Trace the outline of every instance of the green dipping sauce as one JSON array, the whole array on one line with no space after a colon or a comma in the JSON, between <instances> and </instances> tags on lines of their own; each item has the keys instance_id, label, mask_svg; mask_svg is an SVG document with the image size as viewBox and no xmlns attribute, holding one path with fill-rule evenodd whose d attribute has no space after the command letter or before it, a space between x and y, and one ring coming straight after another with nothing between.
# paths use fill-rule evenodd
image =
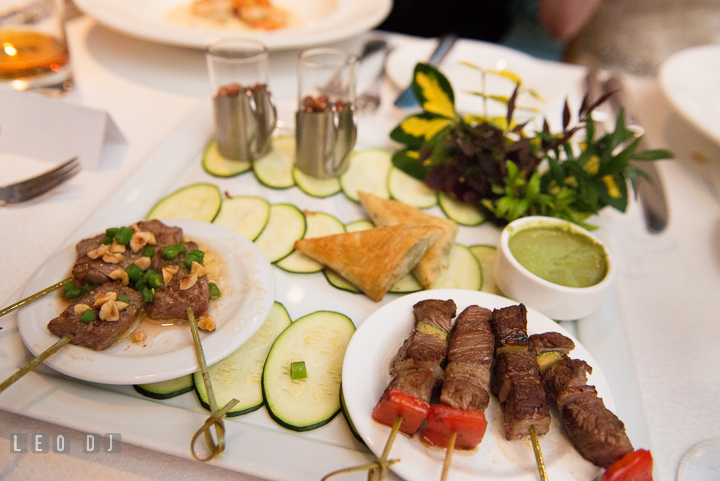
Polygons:
<instances>
[{"instance_id":1,"label":"green dipping sauce","mask_svg":"<svg viewBox=\"0 0 720 481\"><path fill-rule=\"evenodd\" d=\"M534 274L550 282L564 286L579 288L592 286L602 281L607 272L607 259L604 247L593 239L587 236L558 227L537 227L524 229L512 235L509 240L509 247L512 254L521 265Z\"/></svg>"}]
</instances>

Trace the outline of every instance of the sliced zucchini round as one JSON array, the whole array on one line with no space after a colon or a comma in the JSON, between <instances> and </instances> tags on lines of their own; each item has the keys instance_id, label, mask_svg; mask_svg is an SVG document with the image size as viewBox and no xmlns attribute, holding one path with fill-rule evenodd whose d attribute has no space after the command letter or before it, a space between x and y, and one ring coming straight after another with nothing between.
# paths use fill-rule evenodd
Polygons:
<instances>
[{"instance_id":1,"label":"sliced zucchini round","mask_svg":"<svg viewBox=\"0 0 720 481\"><path fill-rule=\"evenodd\" d=\"M217 186L207 183L196 183L181 188L167 195L155 204L147 215L145 219L185 219L210 222L216 217L222 203L222 194Z\"/></svg>"},{"instance_id":2,"label":"sliced zucchini round","mask_svg":"<svg viewBox=\"0 0 720 481\"><path fill-rule=\"evenodd\" d=\"M202 162L202 166L205 171L211 175L218 177L233 177L248 171L252 168L251 162L229 159L224 157L219 153L216 140L214 139L208 142L204 151Z\"/></svg>"},{"instance_id":3,"label":"sliced zucchini round","mask_svg":"<svg viewBox=\"0 0 720 481\"><path fill-rule=\"evenodd\" d=\"M264 363L272 345L278 336L282 332L291 324L291 319L282 303L275 302L267 318L257 332L244 344L229 356L208 368L213 389L218 407L222 407L234 398L240 401L227 413L229 417L250 413L260 408L263 404L261 380ZM193 379L195 390L201 405L206 409L211 410L201 372L193 373Z\"/></svg>"},{"instance_id":4,"label":"sliced zucchini round","mask_svg":"<svg viewBox=\"0 0 720 481\"><path fill-rule=\"evenodd\" d=\"M460 225L467 226L476 226L482 224L485 220L485 215L475 207L459 202L453 199L447 194L443 192L439 192L437 197L439 205L447 217Z\"/></svg>"},{"instance_id":5,"label":"sliced zucchini round","mask_svg":"<svg viewBox=\"0 0 720 481\"><path fill-rule=\"evenodd\" d=\"M395 167L391 167L388 176L388 190L392 198L401 202L421 209L425 209L433 207L438 204L437 193L422 182Z\"/></svg>"},{"instance_id":6,"label":"sliced zucchini round","mask_svg":"<svg viewBox=\"0 0 720 481\"><path fill-rule=\"evenodd\" d=\"M337 218L329 214L321 212L305 212L307 227L304 238L308 238L321 237L345 232L345 227ZM322 271L324 266L301 252L295 251L275 264L285 271L295 273L313 273Z\"/></svg>"},{"instance_id":7,"label":"sliced zucchini round","mask_svg":"<svg viewBox=\"0 0 720 481\"><path fill-rule=\"evenodd\" d=\"M343 393L342 387L341 385L340 392L340 402L343 415L350 430L354 437L361 443L365 445L364 441L357 430L353 422L347 409Z\"/></svg>"},{"instance_id":8,"label":"sliced zucchini round","mask_svg":"<svg viewBox=\"0 0 720 481\"><path fill-rule=\"evenodd\" d=\"M252 164L253 171L259 182L268 187L276 189L284 189L289 188L295 185L292 172L294 164L295 150L295 139L294 135L284 135L273 138L272 150L265 156L259 159L255 160Z\"/></svg>"},{"instance_id":9,"label":"sliced zucchini round","mask_svg":"<svg viewBox=\"0 0 720 481\"><path fill-rule=\"evenodd\" d=\"M232 230L252 241L258 237L267 224L270 216L270 205L268 201L259 197L251 196L236 196L229 199L224 199L219 212L213 223Z\"/></svg>"},{"instance_id":10,"label":"sliced zucchini round","mask_svg":"<svg viewBox=\"0 0 720 481\"><path fill-rule=\"evenodd\" d=\"M340 186L340 182L338 178L322 179L318 179L310 176L304 173L295 167L292 170L293 179L300 189L307 194L314 197L323 198L331 196L337 193L341 190Z\"/></svg>"},{"instance_id":11,"label":"sliced zucchini round","mask_svg":"<svg viewBox=\"0 0 720 481\"><path fill-rule=\"evenodd\" d=\"M499 294L494 278L494 268L497 251L497 247L490 245L475 245L469 247L471 252L479 261L482 269L483 277L482 291L495 294Z\"/></svg>"},{"instance_id":12,"label":"sliced zucchini round","mask_svg":"<svg viewBox=\"0 0 720 481\"><path fill-rule=\"evenodd\" d=\"M339 392L341 383L343 359L350 339L355 331L355 327L348 317L340 313L328 311L318 311L296 320L277 338L268 355L263 372L262 383L265 400L270 416L282 426L295 431L308 431L322 426L330 422L340 410ZM304 361L307 371L307 377L302 379L291 379L290 363Z\"/></svg>"},{"instance_id":13,"label":"sliced zucchini round","mask_svg":"<svg viewBox=\"0 0 720 481\"><path fill-rule=\"evenodd\" d=\"M375 148L369 148L352 152L348 169L340 178L341 187L346 197L355 202L359 203L358 191L364 191L386 199L390 197L387 185L387 179L388 173L392 165L391 160L392 154L386 150Z\"/></svg>"},{"instance_id":14,"label":"sliced zucchini round","mask_svg":"<svg viewBox=\"0 0 720 481\"><path fill-rule=\"evenodd\" d=\"M408 274L397 281L389 290L389 292L394 293L410 293L419 291L424 289L418 282L412 274Z\"/></svg>"},{"instance_id":15,"label":"sliced zucchini round","mask_svg":"<svg viewBox=\"0 0 720 481\"><path fill-rule=\"evenodd\" d=\"M333 286L341 290L353 293L358 293L362 292L359 288L352 284L334 271L326 268L323 272L328 282Z\"/></svg>"},{"instance_id":16,"label":"sliced zucchini round","mask_svg":"<svg viewBox=\"0 0 720 481\"><path fill-rule=\"evenodd\" d=\"M276 262L291 254L294 250L294 245L295 241L303 238L306 230L306 222L304 214L295 206L290 204L272 204L270 207L270 217L264 229L254 242L257 247L263 252L271 263Z\"/></svg>"},{"instance_id":17,"label":"sliced zucchini round","mask_svg":"<svg viewBox=\"0 0 720 481\"><path fill-rule=\"evenodd\" d=\"M471 252L469 248L460 244L454 244L450 254L449 265L447 268L442 270L437 279L433 285L433 289L441 289L452 288L474 290L481 290L483 282L483 272L480 263L477 259Z\"/></svg>"},{"instance_id":18,"label":"sliced zucchini round","mask_svg":"<svg viewBox=\"0 0 720 481\"><path fill-rule=\"evenodd\" d=\"M193 387L193 382L192 375L189 374L181 377L169 380L151 383L136 385L133 386L138 393L150 398L162 400L169 399L183 394L192 391Z\"/></svg>"},{"instance_id":19,"label":"sliced zucchini round","mask_svg":"<svg viewBox=\"0 0 720 481\"><path fill-rule=\"evenodd\" d=\"M355 232L370 229L375 227L371 221L365 219L361 219L345 224L345 228L346 232Z\"/></svg>"}]
</instances>

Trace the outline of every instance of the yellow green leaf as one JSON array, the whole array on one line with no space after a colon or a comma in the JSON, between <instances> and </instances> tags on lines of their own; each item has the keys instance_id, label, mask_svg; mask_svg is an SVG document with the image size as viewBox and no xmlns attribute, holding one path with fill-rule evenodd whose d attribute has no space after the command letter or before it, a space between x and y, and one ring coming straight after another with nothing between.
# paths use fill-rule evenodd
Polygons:
<instances>
[{"instance_id":1,"label":"yellow green leaf","mask_svg":"<svg viewBox=\"0 0 720 481\"><path fill-rule=\"evenodd\" d=\"M520 76L512 71L506 70L489 70L488 72L492 74L506 78L518 84L522 84L522 80Z\"/></svg>"},{"instance_id":2,"label":"yellow green leaf","mask_svg":"<svg viewBox=\"0 0 720 481\"><path fill-rule=\"evenodd\" d=\"M429 113L433 113L439 115L449 118L454 118L456 115L454 105L454 94L451 85L445 76L435 68L427 64L417 64L415 68L414 77L414 91L424 110Z\"/></svg>"},{"instance_id":3,"label":"yellow green leaf","mask_svg":"<svg viewBox=\"0 0 720 481\"><path fill-rule=\"evenodd\" d=\"M620 198L621 194L616 182L612 175L605 175L602 179L605 184L607 190L609 195L614 198Z\"/></svg>"},{"instance_id":4,"label":"yellow green leaf","mask_svg":"<svg viewBox=\"0 0 720 481\"><path fill-rule=\"evenodd\" d=\"M400 125L403 131L409 135L416 137L422 136L426 140L430 139L438 132L448 125L452 120L445 118L426 119L416 116L406 118Z\"/></svg>"}]
</instances>

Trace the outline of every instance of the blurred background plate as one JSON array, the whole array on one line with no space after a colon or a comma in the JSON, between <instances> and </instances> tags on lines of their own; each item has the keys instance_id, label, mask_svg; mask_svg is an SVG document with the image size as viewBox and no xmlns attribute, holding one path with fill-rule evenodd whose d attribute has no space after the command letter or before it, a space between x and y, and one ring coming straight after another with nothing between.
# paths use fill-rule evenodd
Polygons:
<instances>
[{"instance_id":1,"label":"blurred background plate","mask_svg":"<svg viewBox=\"0 0 720 481\"><path fill-rule=\"evenodd\" d=\"M712 44L706 46L696 47L681 51L668 58L661 66L659 76L661 86L666 96L676 109L691 123L698 129L716 142L720 144L720 97L718 93L720 89L720 44Z\"/></svg>"},{"instance_id":2,"label":"blurred background plate","mask_svg":"<svg viewBox=\"0 0 720 481\"><path fill-rule=\"evenodd\" d=\"M204 48L210 38L237 36L263 41L271 50L298 48L328 43L352 37L371 29L381 23L388 14L392 5L392 0L370 0L359 2L352 0L274 0L272 4L286 9L299 18L301 25L274 30L232 29L190 27L167 20L167 13L190 4L192 0L154 0L150 2L143 0L75 0L76 5L87 14L107 26L132 36L167 44L197 48Z\"/></svg>"}]
</instances>

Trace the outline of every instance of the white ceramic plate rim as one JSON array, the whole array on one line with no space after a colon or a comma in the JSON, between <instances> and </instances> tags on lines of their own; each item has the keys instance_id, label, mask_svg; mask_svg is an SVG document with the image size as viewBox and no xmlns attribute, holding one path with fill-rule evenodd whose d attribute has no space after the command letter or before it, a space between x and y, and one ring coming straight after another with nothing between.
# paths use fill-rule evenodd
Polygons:
<instances>
[{"instance_id":1,"label":"white ceramic plate rim","mask_svg":"<svg viewBox=\"0 0 720 481\"><path fill-rule=\"evenodd\" d=\"M383 306L368 317L357 330L348 347L343 368L343 391L347 408L357 430L370 449L378 456L382 453L390 429L371 420L371 412L390 379L388 368L398 348L409 333L414 322L412 306L423 299L454 299L459 313L468 306L474 304L491 309L515 305L515 301L484 292L449 289L425 291L407 295ZM457 481L469 481L477 478L531 481L536 480L538 474L530 441L506 442L497 400L493 398L486 414L489 423L485 437L478 450L472 453L459 453L454 456L450 477ZM540 438L549 479L558 480L586 480L594 478L599 469L580 457L564 434L555 415L550 433ZM416 438L397 436L389 458L403 460L390 468L407 481L433 481L440 478L443 461L443 452L435 448L424 447ZM607 382L592 357L579 342L552 320L536 311L528 308L528 333L556 331L573 339L576 346L570 357L583 359L594 368L589 383L595 385L606 406L612 410L614 406ZM482 467L486 459L493 468Z\"/></svg>"},{"instance_id":2,"label":"white ceramic plate rim","mask_svg":"<svg viewBox=\"0 0 720 481\"><path fill-rule=\"evenodd\" d=\"M714 141L720 144L720 124L717 119L720 114L720 101L717 96L717 90L720 86L720 44L714 44L687 49L677 53L668 58L661 66L659 73L659 80L664 93L676 110L698 129Z\"/></svg>"},{"instance_id":3,"label":"white ceramic plate rim","mask_svg":"<svg viewBox=\"0 0 720 481\"><path fill-rule=\"evenodd\" d=\"M240 36L261 41L272 50L299 48L333 42L352 37L370 29L381 23L388 14L392 5L392 0L371 0L363 2L352 0L337 0L337 9L321 21L303 26L272 31L238 31L215 29L202 29L173 24L163 20L161 15L149 14L148 10L157 11L162 7L155 5L152 9L139 7L141 0L76 0L77 6L89 15L105 25L124 33L147 40L168 44L196 48L204 48L212 38L236 37ZM164 8L163 12L180 5L187 4L191 0L159 0Z\"/></svg>"},{"instance_id":4,"label":"white ceramic plate rim","mask_svg":"<svg viewBox=\"0 0 720 481\"><path fill-rule=\"evenodd\" d=\"M216 321L217 329L211 332L201 331L201 339L207 363L211 365L227 356L249 339L259 328L267 317L274 301L274 278L269 262L254 244L233 231L211 224L194 221L172 219L163 222L183 228L185 235L201 244L208 244L221 257L227 273L220 286L224 296L211 304L209 312ZM109 384L140 384L167 380L198 371L199 367L188 324L169 327L145 345L134 343L127 337L103 352L69 344L46 360L45 364L62 373L78 379ZM60 290L23 308L18 315L18 331L25 345L34 355L38 355L59 340L46 329L47 323L60 312ZM75 258L74 243L50 258L27 284L23 298L46 287L49 279L62 279L67 275Z\"/></svg>"}]
</instances>

